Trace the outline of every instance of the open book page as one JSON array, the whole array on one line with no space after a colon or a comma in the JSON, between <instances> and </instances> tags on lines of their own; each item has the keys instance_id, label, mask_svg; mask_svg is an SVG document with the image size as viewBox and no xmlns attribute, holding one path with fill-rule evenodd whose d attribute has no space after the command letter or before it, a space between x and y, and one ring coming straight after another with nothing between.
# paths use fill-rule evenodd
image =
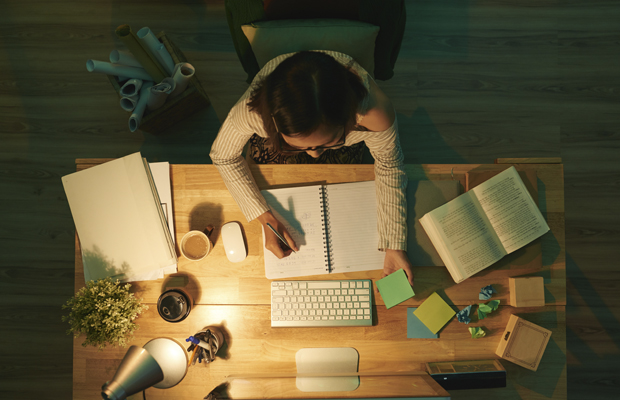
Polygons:
<instances>
[{"instance_id":1,"label":"open book page","mask_svg":"<svg viewBox=\"0 0 620 400\"><path fill-rule=\"evenodd\" d=\"M457 197L460 193L460 182L457 180L427 180L419 181L409 180L407 187L407 254L409 259L413 266L445 266L445 262L441 258L424 229L418 220L427 213L445 204L449 201Z\"/></svg>"},{"instance_id":2,"label":"open book page","mask_svg":"<svg viewBox=\"0 0 620 400\"><path fill-rule=\"evenodd\" d=\"M326 205L328 213L328 235L331 272L339 273L383 269L385 253L378 250L377 208L375 186L375 181L360 182L326 185Z\"/></svg>"},{"instance_id":3,"label":"open book page","mask_svg":"<svg viewBox=\"0 0 620 400\"><path fill-rule=\"evenodd\" d=\"M506 254L498 238L484 214L475 196L468 192L425 215L420 221L422 225L429 234L429 236L449 270L453 278L457 283L489 266L500 259Z\"/></svg>"},{"instance_id":4,"label":"open book page","mask_svg":"<svg viewBox=\"0 0 620 400\"><path fill-rule=\"evenodd\" d=\"M476 196L507 253L510 253L522 247L547 232L549 228L540 211L514 167L513 166L471 190Z\"/></svg>"},{"instance_id":5,"label":"open book page","mask_svg":"<svg viewBox=\"0 0 620 400\"><path fill-rule=\"evenodd\" d=\"M323 217L321 191L321 186L310 186L267 190L263 190L262 193L276 218L285 225L300 250L283 259L279 259L264 247L265 271L267 279L275 279L313 275L326 274L328 267L325 255Z\"/></svg>"}]
</instances>

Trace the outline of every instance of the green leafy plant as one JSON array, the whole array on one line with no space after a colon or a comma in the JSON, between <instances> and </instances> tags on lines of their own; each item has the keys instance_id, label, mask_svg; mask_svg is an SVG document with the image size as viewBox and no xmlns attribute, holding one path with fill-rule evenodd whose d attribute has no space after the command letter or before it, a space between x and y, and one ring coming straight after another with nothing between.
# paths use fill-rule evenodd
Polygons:
<instances>
[{"instance_id":1,"label":"green leafy plant","mask_svg":"<svg viewBox=\"0 0 620 400\"><path fill-rule=\"evenodd\" d=\"M101 350L108 345L125 347L128 341L139 326L133 321L144 311L149 307L139 302L143 299L136 298L133 293L129 293L130 284L120 284L118 280L114 281L110 277L93 281L89 281L86 286L80 290L61 307L65 309L70 309L69 315L61 317L63 321L69 321L70 327L66 334L73 334L75 338L85 333L86 338L82 344L84 346L96 346Z\"/></svg>"}]
</instances>

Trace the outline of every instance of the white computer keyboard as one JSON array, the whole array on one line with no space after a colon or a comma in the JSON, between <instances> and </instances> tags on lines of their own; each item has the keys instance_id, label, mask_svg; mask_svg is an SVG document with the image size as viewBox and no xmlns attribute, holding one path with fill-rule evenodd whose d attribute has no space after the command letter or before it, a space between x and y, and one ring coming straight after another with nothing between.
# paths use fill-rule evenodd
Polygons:
<instances>
[{"instance_id":1,"label":"white computer keyboard","mask_svg":"<svg viewBox=\"0 0 620 400\"><path fill-rule=\"evenodd\" d=\"M322 280L320 281L273 281L271 288L271 327L318 327L341 326L372 326L372 280Z\"/></svg>"}]
</instances>

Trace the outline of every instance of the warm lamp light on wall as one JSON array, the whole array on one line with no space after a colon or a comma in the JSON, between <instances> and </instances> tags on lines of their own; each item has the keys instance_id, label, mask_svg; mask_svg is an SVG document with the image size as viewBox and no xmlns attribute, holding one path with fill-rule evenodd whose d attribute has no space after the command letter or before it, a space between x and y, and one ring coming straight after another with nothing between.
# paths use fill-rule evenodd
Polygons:
<instances>
[{"instance_id":1,"label":"warm lamp light on wall","mask_svg":"<svg viewBox=\"0 0 620 400\"><path fill-rule=\"evenodd\" d=\"M143 348L135 346L130 347L118 368L112 380L102 385L102 398L108 400L122 400L129 396L144 390L152 386L157 388L164 389L175 386L185 377L188 367L188 359L184 348L176 341L166 338L156 338L145 344Z\"/></svg>"}]
</instances>

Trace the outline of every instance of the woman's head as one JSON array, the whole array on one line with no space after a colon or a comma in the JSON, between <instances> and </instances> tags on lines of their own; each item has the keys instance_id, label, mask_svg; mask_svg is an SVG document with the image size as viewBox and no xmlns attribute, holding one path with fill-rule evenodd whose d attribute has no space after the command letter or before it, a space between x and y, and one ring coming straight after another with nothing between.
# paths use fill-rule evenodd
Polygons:
<instances>
[{"instance_id":1,"label":"woman's head","mask_svg":"<svg viewBox=\"0 0 620 400\"><path fill-rule=\"evenodd\" d=\"M248 103L252 111L259 114L274 146L280 151L280 134L285 135L284 142L292 141L295 147L315 147L324 143L328 145L335 143L355 126L358 107L363 98L367 95L367 91L358 76L326 53L305 51L287 58L278 65L273 72L257 85ZM298 146L308 141L310 145Z\"/></svg>"}]
</instances>

